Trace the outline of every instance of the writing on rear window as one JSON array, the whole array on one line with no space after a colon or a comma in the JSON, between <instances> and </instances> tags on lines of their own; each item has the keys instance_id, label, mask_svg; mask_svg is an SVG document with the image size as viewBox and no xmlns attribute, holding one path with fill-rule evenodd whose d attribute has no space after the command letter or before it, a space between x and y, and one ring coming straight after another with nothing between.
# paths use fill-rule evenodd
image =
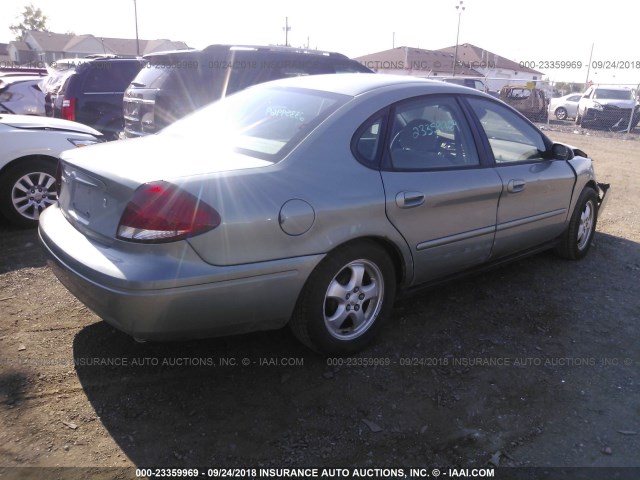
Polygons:
<instances>
[{"instance_id":1,"label":"writing on rear window","mask_svg":"<svg viewBox=\"0 0 640 480\"><path fill-rule=\"evenodd\" d=\"M276 117L283 117L296 119L303 123L304 120L304 112L299 111L295 110L282 106L269 106L266 110L267 116Z\"/></svg>"}]
</instances>

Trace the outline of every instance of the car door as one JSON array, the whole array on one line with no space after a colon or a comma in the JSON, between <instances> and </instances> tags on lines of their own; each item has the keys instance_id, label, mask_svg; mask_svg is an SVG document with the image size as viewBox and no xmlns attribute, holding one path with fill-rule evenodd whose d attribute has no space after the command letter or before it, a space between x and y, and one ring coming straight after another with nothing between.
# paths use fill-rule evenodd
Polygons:
<instances>
[{"instance_id":1,"label":"car door","mask_svg":"<svg viewBox=\"0 0 640 480\"><path fill-rule=\"evenodd\" d=\"M491 100L478 97L469 97L468 101L479 120L488 140L489 148L495 160L495 170L501 179L503 188L498 207L496 233L492 258L498 258L533 247L554 239L562 233L565 227L575 180L575 173L567 161L550 158L543 135L533 126L507 107Z\"/></svg>"},{"instance_id":2,"label":"car door","mask_svg":"<svg viewBox=\"0 0 640 480\"><path fill-rule=\"evenodd\" d=\"M478 154L473 135L456 98L449 96L424 96L396 105L391 111L381 174L386 196L386 212L389 219L406 240L411 249L414 263L414 278L412 284L418 284L480 264L489 258L494 238L497 206L502 187L501 179L490 165L483 165Z\"/></svg>"},{"instance_id":3,"label":"car door","mask_svg":"<svg viewBox=\"0 0 640 480\"><path fill-rule=\"evenodd\" d=\"M565 107L567 111L567 115L570 117L575 118L578 108L578 104L580 100L580 95L573 95L569 97L568 97L565 104Z\"/></svg>"}]
</instances>

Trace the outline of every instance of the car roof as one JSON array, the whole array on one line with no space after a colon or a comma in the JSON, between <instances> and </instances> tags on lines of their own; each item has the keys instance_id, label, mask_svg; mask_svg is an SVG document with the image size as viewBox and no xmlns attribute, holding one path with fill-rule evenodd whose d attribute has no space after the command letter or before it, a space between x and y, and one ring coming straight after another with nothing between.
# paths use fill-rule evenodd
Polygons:
<instances>
[{"instance_id":1,"label":"car roof","mask_svg":"<svg viewBox=\"0 0 640 480\"><path fill-rule=\"evenodd\" d=\"M352 96L356 96L376 89L387 88L401 88L411 86L424 86L427 93L465 93L480 92L470 88L454 84L410 76L386 74L347 73L339 74L313 75L294 77L273 81L264 85L305 88L314 90L325 91Z\"/></svg>"},{"instance_id":2,"label":"car roof","mask_svg":"<svg viewBox=\"0 0 640 480\"><path fill-rule=\"evenodd\" d=\"M172 55L205 54L232 51L263 52L276 53L283 53L301 55L307 55L317 57L337 58L342 59L349 59L349 57L337 52L299 48L284 46L247 45L237 44L213 44L201 49L187 49L171 50L155 52L144 55L145 59L159 56Z\"/></svg>"},{"instance_id":3,"label":"car roof","mask_svg":"<svg viewBox=\"0 0 640 480\"><path fill-rule=\"evenodd\" d=\"M620 86L614 85L609 85L603 84L605 85L593 85L593 88L598 89L614 90L625 91L632 91L633 89L629 87Z\"/></svg>"}]
</instances>

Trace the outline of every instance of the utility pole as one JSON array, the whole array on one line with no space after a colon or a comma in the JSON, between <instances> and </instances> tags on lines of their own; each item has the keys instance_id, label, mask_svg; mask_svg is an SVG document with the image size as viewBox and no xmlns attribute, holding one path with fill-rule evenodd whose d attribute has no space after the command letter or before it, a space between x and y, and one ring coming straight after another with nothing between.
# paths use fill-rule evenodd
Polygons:
<instances>
[{"instance_id":1,"label":"utility pole","mask_svg":"<svg viewBox=\"0 0 640 480\"><path fill-rule=\"evenodd\" d=\"M592 61L593 52L594 48L594 43L592 43L592 45L589 60L587 72L587 76L585 82L585 83L588 88L589 77L590 73L590 69Z\"/></svg>"},{"instance_id":2,"label":"utility pole","mask_svg":"<svg viewBox=\"0 0 640 480\"><path fill-rule=\"evenodd\" d=\"M285 46L289 46L288 37L288 33L291 29L291 28L288 23L288 17L285 17L285 27L283 27L283 29L285 32Z\"/></svg>"},{"instance_id":3,"label":"utility pole","mask_svg":"<svg viewBox=\"0 0 640 480\"><path fill-rule=\"evenodd\" d=\"M136 35L136 47L137 55L139 58L140 54L140 48L139 41L138 28L137 7L137 1L133 0L134 4L135 25Z\"/></svg>"},{"instance_id":4,"label":"utility pole","mask_svg":"<svg viewBox=\"0 0 640 480\"><path fill-rule=\"evenodd\" d=\"M458 21L456 41L453 68L452 76L455 76L456 70L457 57L459 40L460 24L461 19L461 15L465 8L463 5L463 0L459 0L459 4L455 7L458 12Z\"/></svg>"}]
</instances>

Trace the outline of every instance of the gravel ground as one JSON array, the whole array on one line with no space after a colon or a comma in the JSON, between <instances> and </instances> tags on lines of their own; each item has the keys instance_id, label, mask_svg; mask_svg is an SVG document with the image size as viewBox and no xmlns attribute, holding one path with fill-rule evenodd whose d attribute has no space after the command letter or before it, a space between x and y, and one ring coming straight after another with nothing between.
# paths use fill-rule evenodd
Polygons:
<instances>
[{"instance_id":1,"label":"gravel ground","mask_svg":"<svg viewBox=\"0 0 640 480\"><path fill-rule=\"evenodd\" d=\"M473 277L436 287L398 302L380 338L371 348L351 359L323 359L299 346L288 330L193 342L140 344L108 326L71 296L48 269L34 233L0 226L0 478L46 478L45 470L8 469L2 472L1 467L263 467L478 468L496 466L566 467L640 467L640 366L638 321L640 317L640 144L638 137L588 130L574 135L575 127L568 123L544 126L551 139L579 146L594 158L599 180L613 184L613 193L599 223L594 246L585 260L568 263L547 252ZM134 469L107 471L105 478L135 478Z\"/></svg>"}]
</instances>

